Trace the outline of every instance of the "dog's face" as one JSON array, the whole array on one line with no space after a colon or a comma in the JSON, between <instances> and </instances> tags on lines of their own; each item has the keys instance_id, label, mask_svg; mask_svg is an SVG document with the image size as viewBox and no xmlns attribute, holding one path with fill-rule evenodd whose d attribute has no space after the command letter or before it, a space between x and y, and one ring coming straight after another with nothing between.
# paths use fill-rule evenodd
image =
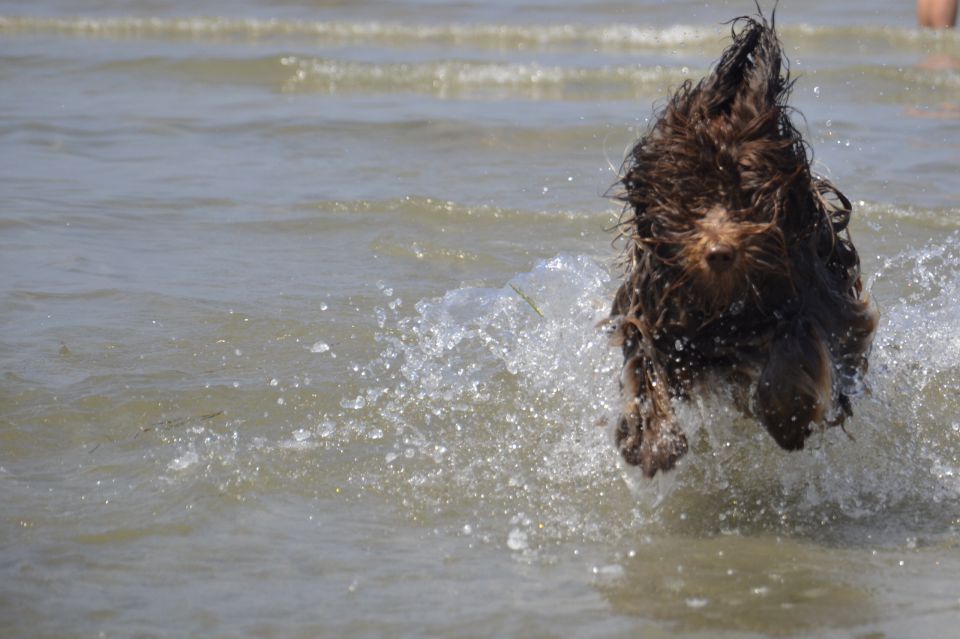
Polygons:
<instances>
[{"instance_id":1,"label":"dog's face","mask_svg":"<svg viewBox=\"0 0 960 639\"><path fill-rule=\"evenodd\" d=\"M811 174L806 144L791 121L787 99L792 82L782 72L782 51L771 26L744 19L748 27L734 34L734 40L710 74L696 84L687 81L677 89L626 159L618 196L627 206L622 228L628 240L634 289L642 292L640 305L656 325L663 308L673 308L676 322L709 321L747 309L766 315L788 301L817 268L825 268L847 286L857 279L856 253L836 238L849 219L850 205L828 182Z\"/></svg>"},{"instance_id":2,"label":"dog's face","mask_svg":"<svg viewBox=\"0 0 960 639\"><path fill-rule=\"evenodd\" d=\"M748 137L736 127L752 124L728 116L679 131L668 127L656 130L636 154L633 175L626 177L630 200L635 209L635 246L651 255L646 266L663 271L659 280L670 283L663 293L680 298L687 309L695 308L708 320L749 305L760 308L775 306L792 287L792 262L789 251L810 205L802 197L811 190L805 162L799 162L794 150L772 128L773 137ZM690 130L699 131L695 145ZM680 146L685 153L670 152Z\"/></svg>"},{"instance_id":3,"label":"dog's face","mask_svg":"<svg viewBox=\"0 0 960 639\"><path fill-rule=\"evenodd\" d=\"M786 250L781 231L774 222L754 221L751 209L731 210L720 203L710 208L687 214L685 221L691 226L686 232L687 238L678 247L676 264L682 274L680 280L688 284L692 298L707 316L721 314L745 300L758 290L758 286L771 276L785 270Z\"/></svg>"}]
</instances>

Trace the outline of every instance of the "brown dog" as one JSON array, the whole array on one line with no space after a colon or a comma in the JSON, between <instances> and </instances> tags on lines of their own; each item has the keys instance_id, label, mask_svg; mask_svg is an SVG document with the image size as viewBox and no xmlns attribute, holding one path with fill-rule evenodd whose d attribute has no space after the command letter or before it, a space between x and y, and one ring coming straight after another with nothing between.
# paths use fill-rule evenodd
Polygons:
<instances>
[{"instance_id":1,"label":"brown dog","mask_svg":"<svg viewBox=\"0 0 960 639\"><path fill-rule=\"evenodd\" d=\"M689 396L696 382L724 380L733 387L741 410L758 418L782 448L801 449L814 426L840 425L851 412L849 395L858 389L878 317L862 291L857 253L849 237L850 202L827 180L811 173L806 144L792 122L786 100L792 86L774 26L762 18L741 17L733 22L732 41L710 75L695 85L688 81L676 91L647 134L635 144L626 161L616 197L625 203L619 229L626 242L626 275L614 299L611 315L615 339L625 355L621 381L626 402L616 430L616 442L627 463L641 466L648 478L671 468L687 449L687 438L673 414L671 401Z\"/></svg>"}]
</instances>

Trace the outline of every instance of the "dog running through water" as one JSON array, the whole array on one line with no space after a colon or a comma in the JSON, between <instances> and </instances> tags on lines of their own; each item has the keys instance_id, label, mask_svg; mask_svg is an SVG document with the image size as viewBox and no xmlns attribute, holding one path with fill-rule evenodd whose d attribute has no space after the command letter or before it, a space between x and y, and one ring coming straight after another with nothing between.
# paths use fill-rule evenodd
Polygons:
<instances>
[{"instance_id":1,"label":"dog running through water","mask_svg":"<svg viewBox=\"0 0 960 639\"><path fill-rule=\"evenodd\" d=\"M812 173L805 143L791 121L787 101L792 85L774 25L761 16L734 19L731 42L710 74L695 85L688 81L680 86L627 157L614 196L625 204L618 228L625 241L626 272L610 311L614 338L625 356L621 379L625 403L615 431L616 444L628 464L639 465L647 477L671 469L688 448L687 438L672 410L672 401L688 398L700 382L730 384L740 410L758 419L783 449L800 450L815 427L840 426L852 412L850 399L864 373L878 317L862 289L858 255L847 228L851 213L851 202L828 180Z\"/></svg>"}]
</instances>

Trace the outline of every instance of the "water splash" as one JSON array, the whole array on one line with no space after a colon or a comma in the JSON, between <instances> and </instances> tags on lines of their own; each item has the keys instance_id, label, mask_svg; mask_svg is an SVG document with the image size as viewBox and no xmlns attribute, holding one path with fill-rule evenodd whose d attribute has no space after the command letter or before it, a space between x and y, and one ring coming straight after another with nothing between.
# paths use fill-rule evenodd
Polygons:
<instances>
[{"instance_id":1,"label":"water splash","mask_svg":"<svg viewBox=\"0 0 960 639\"><path fill-rule=\"evenodd\" d=\"M518 553L534 552L574 530L585 531L590 514L575 486L602 502L605 490L617 477L617 461L605 429L617 391L618 354L609 348L606 337L596 324L608 314L609 274L589 258L561 255L538 264L530 273L518 275L501 288L461 288L416 304L414 317L394 317L377 337L383 351L365 372L383 392L367 405L362 417L348 428L379 428L383 433L382 469L371 474L378 490L394 495L408 508L434 517L455 511L469 518L455 525L479 535L496 520L506 527L490 533Z\"/></svg>"},{"instance_id":2,"label":"water splash","mask_svg":"<svg viewBox=\"0 0 960 639\"><path fill-rule=\"evenodd\" d=\"M397 496L405 507L432 517L465 510L474 531L499 520L497 536L514 552L538 552L554 541L634 535L639 527L660 526L703 534L754 530L843 535L845 530L900 518L903 526L912 525L920 511L936 530L952 524L936 514L942 504L958 502L957 461L957 420L958 312L952 301L960 290L960 256L950 247L936 247L895 257L872 281L879 294L883 279L893 276L895 288L906 270L912 294L886 309L867 383L873 393L859 402L847 434L836 428L813 438L803 453L784 453L756 423L742 418L720 392L677 407L690 436L691 450L677 471L651 482L623 467L610 442L609 429L618 399L619 355L595 326L606 314L612 285L606 271L587 258L560 255L517 277L502 288L461 288L416 304L416 316L399 318L377 337L384 349L368 371L384 390L362 418L384 431L383 473L374 473L379 490ZM543 314L542 318L513 289L522 290Z\"/></svg>"},{"instance_id":3,"label":"water splash","mask_svg":"<svg viewBox=\"0 0 960 639\"><path fill-rule=\"evenodd\" d=\"M957 526L951 515L960 503L960 347L956 335L960 312L954 302L960 292L960 253L956 232L945 242L892 256L868 283L883 315L866 383L871 391L857 402L847 429L854 441L837 428L812 438L804 452L784 453L757 424L740 416L723 396L697 396L676 410L689 435L690 451L677 470L649 481L621 463L609 432L618 408L620 355L597 325L606 317L614 285L607 270L586 256L558 255L496 287L460 287L406 309L379 286L374 343L378 353L369 363L357 364L334 409L284 424L276 436L247 436L241 419L167 435L175 460L166 468L172 482L207 474L224 490L241 495L248 482L325 477L329 485L384 497L412 517L473 543L497 544L521 559L548 559L559 545L597 541L631 544L657 530L696 535L763 532L842 540L943 534ZM269 389L288 397L291 412L305 403L293 387Z\"/></svg>"},{"instance_id":4,"label":"water splash","mask_svg":"<svg viewBox=\"0 0 960 639\"><path fill-rule=\"evenodd\" d=\"M883 320L874 349L874 408L902 449L895 451L917 465L918 480L928 488L924 496L937 502L956 499L960 491L960 329L960 234L955 231L943 239L889 258L870 282L871 289L884 296L895 290L883 311Z\"/></svg>"}]
</instances>

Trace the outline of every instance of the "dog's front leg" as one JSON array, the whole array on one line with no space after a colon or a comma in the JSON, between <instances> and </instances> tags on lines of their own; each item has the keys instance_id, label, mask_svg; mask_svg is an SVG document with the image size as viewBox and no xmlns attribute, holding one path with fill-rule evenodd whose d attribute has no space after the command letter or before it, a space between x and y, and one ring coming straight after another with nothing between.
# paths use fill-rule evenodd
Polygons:
<instances>
[{"instance_id":1,"label":"dog's front leg","mask_svg":"<svg viewBox=\"0 0 960 639\"><path fill-rule=\"evenodd\" d=\"M779 331L773 342L769 359L760 376L756 392L756 414L769 432L781 447L787 450L803 449L805 438L811 433L811 424L821 421L832 402L833 384L830 355L817 325L809 319L801 317L793 320Z\"/></svg>"},{"instance_id":2,"label":"dog's front leg","mask_svg":"<svg viewBox=\"0 0 960 639\"><path fill-rule=\"evenodd\" d=\"M687 440L671 409L668 386L665 381L643 357L630 358L624 368L623 387L626 405L616 430L616 443L626 462L641 467L645 476L652 478L657 472L670 470L687 451Z\"/></svg>"}]
</instances>

